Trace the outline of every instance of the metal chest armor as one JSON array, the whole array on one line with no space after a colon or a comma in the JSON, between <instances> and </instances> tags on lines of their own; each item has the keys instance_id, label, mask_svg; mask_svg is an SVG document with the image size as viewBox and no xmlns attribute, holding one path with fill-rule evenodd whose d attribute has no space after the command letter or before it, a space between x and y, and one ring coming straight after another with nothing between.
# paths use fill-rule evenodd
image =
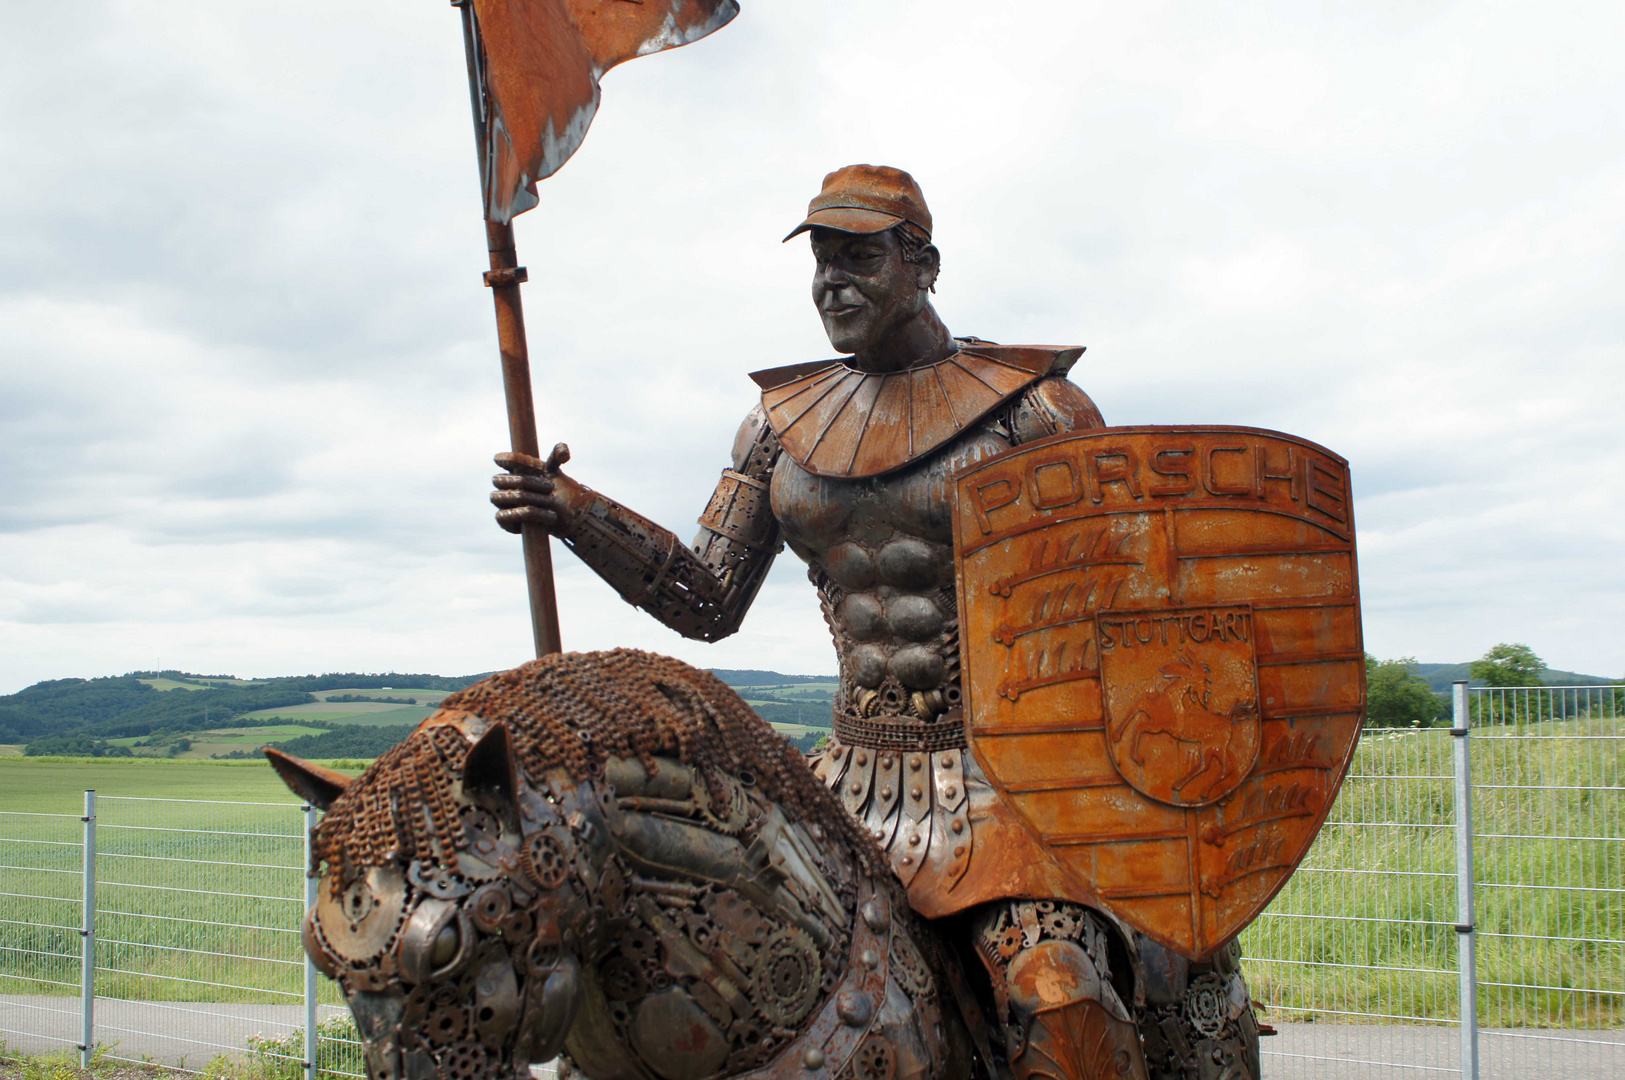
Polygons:
<instances>
[{"instance_id":1,"label":"metal chest armor","mask_svg":"<svg viewBox=\"0 0 1625 1080\"><path fill-rule=\"evenodd\" d=\"M886 376L858 373L842 365L789 369L796 379L778 384L766 372L763 407L782 449L770 481L771 510L792 550L807 563L840 659L841 677L834 708L834 738L814 763L815 771L886 849L918 912L935 917L1010 895L1066 895L1024 829L1007 811L965 749L952 538L952 485L954 474L1033 438L1100 425L1099 415L1083 393L1059 376L1077 355L1075 350L1021 350L1022 356L972 340L976 352L940 363L953 373L916 369ZM955 381L966 373L976 379L977 395L954 393ZM1012 392L998 382L1013 370L1025 375ZM994 398L990 385L1008 393Z\"/></svg>"},{"instance_id":2,"label":"metal chest armor","mask_svg":"<svg viewBox=\"0 0 1625 1080\"><path fill-rule=\"evenodd\" d=\"M919 913L935 918L989 899L1025 895L1087 900L1047 858L962 751L965 745L952 543L952 482L955 472L1035 439L1104 426L1094 403L1065 376L1083 349L1004 345L964 337L953 356L898 372L864 373L836 360L756 372L763 399L746 417L692 544L602 494L588 489L559 537L625 599L687 637L713 642L736 631L785 542L809 565L842 664L831 745L814 766L851 812L881 838Z\"/></svg>"}]
</instances>

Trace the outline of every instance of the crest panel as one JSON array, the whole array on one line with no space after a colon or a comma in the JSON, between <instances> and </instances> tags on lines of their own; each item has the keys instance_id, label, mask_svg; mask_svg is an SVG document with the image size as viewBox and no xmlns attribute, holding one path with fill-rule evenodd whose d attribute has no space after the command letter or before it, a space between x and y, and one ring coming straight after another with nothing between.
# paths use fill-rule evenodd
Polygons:
<instances>
[{"instance_id":1,"label":"crest panel","mask_svg":"<svg viewBox=\"0 0 1625 1080\"><path fill-rule=\"evenodd\" d=\"M1115 428L1042 440L968 469L956 478L955 551L970 749L996 788L1056 863L1113 914L1187 957L1203 958L1239 932L1284 884L1317 834L1349 764L1363 715L1365 691L1354 530L1346 462L1320 446L1280 433L1246 428Z\"/></svg>"}]
</instances>

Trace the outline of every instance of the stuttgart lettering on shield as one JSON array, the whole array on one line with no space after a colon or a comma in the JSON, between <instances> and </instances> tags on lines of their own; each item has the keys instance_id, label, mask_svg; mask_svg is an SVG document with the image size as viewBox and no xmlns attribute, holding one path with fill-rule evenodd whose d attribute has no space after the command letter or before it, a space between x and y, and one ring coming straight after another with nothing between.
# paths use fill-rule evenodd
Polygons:
<instances>
[{"instance_id":1,"label":"stuttgart lettering on shield","mask_svg":"<svg viewBox=\"0 0 1625 1080\"><path fill-rule=\"evenodd\" d=\"M1099 611L1096 624L1102 688L1106 707L1107 746L1118 772L1137 790L1161 802L1181 806L1202 806L1216 801L1237 788L1251 770L1260 746L1257 682L1249 607Z\"/></svg>"}]
</instances>

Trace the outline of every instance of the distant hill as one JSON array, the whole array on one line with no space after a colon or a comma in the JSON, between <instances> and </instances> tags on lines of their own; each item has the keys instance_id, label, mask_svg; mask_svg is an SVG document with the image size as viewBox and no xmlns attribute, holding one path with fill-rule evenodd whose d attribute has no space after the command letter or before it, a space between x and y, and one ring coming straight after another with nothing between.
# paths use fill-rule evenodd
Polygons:
<instances>
[{"instance_id":1,"label":"distant hill","mask_svg":"<svg viewBox=\"0 0 1625 1080\"><path fill-rule=\"evenodd\" d=\"M34 744L42 740L90 740L93 744L228 727L257 726L268 722L245 716L258 711L307 705L317 700L312 692L332 689L457 690L485 676L446 677L437 675L340 673L246 680L168 670L134 672L120 676L86 679L60 679L38 683L10 695L0 696L0 744Z\"/></svg>"},{"instance_id":2,"label":"distant hill","mask_svg":"<svg viewBox=\"0 0 1625 1080\"><path fill-rule=\"evenodd\" d=\"M22 745L28 755L65 754L92 756L207 756L232 729L265 729L247 740L251 746L274 743L322 757L371 757L401 739L419 718L429 715L439 698L486 677L489 673L466 675L336 673L251 679L168 670L132 672L121 676L45 681L0 698L0 744ZM716 675L740 692L764 718L804 740L809 736L800 728L828 729L836 677L788 675L775 671L718 669ZM428 691L419 708L388 709L400 701L400 691ZM285 730L291 722L329 731L307 736ZM388 689L389 695L354 693Z\"/></svg>"},{"instance_id":3,"label":"distant hill","mask_svg":"<svg viewBox=\"0 0 1625 1080\"><path fill-rule=\"evenodd\" d=\"M750 669L709 669L722 681L730 686L737 687L746 686L751 687L787 684L825 683L836 684L840 677L833 675L788 675L773 671Z\"/></svg>"},{"instance_id":4,"label":"distant hill","mask_svg":"<svg viewBox=\"0 0 1625 1080\"><path fill-rule=\"evenodd\" d=\"M1434 693L1449 693L1453 682L1469 678L1470 662L1450 664L1418 663L1416 667L1417 673L1427 680ZM1548 669L1543 674L1544 683L1549 686L1587 686L1616 684L1625 680L1558 670ZM1484 685L1481 681L1470 680L1472 686Z\"/></svg>"}]
</instances>

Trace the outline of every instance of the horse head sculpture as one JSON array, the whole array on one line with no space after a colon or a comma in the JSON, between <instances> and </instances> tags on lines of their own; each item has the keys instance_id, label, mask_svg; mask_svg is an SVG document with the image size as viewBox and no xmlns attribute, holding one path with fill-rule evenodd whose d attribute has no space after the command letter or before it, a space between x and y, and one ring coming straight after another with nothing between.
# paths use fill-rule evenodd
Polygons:
<instances>
[{"instance_id":1,"label":"horse head sculpture","mask_svg":"<svg viewBox=\"0 0 1625 1080\"><path fill-rule=\"evenodd\" d=\"M342 986L363 1040L370 1080L508 1080L557 1055L594 1080L695 1080L739 1076L817 1080L956 1080L969 1074L966 1030L944 998L946 957L913 917L880 852L782 739L717 678L669 658L621 650L547 657L454 694L408 738L354 779L267 749L276 770L294 791L328 811L314 834L314 872L324 874L318 900L304 922L304 946L318 967Z\"/></svg>"}]
</instances>

